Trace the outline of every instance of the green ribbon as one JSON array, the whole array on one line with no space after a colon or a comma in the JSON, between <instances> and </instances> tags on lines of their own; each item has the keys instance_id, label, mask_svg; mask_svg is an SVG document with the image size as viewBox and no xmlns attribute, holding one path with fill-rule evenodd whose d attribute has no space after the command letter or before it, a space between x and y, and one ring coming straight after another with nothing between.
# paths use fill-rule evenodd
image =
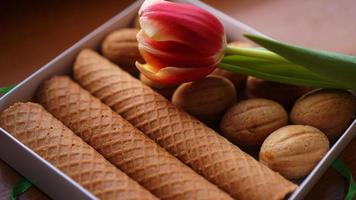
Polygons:
<instances>
[{"instance_id":1,"label":"green ribbon","mask_svg":"<svg viewBox=\"0 0 356 200\"><path fill-rule=\"evenodd\" d=\"M341 160L337 159L332 163L332 167L339 173L346 178L347 178L349 182L349 186L347 194L345 198L345 200L353 200L356 194L356 184L353 178L351 170L341 161ZM28 181L29 180L23 179L14 185L10 194L10 200L14 200L19 196L27 191L32 185L33 184ZM4 94L11 90L14 86L7 86L5 87L1 87L0 90L0 94Z\"/></svg>"},{"instance_id":2,"label":"green ribbon","mask_svg":"<svg viewBox=\"0 0 356 200\"><path fill-rule=\"evenodd\" d=\"M32 185L33 184L26 179L23 179L21 180L15 184L10 193L9 199L12 200L16 200L16 198L20 196L22 194L26 192Z\"/></svg>"},{"instance_id":3,"label":"green ribbon","mask_svg":"<svg viewBox=\"0 0 356 200\"><path fill-rule=\"evenodd\" d=\"M338 159L337 159L332 163L332 167L339 173L346 178L349 182L349 186L347 194L345 198L345 200L352 200L355 198L356 192L356 185L354 180L352 174L351 170L347 167L345 163Z\"/></svg>"},{"instance_id":4,"label":"green ribbon","mask_svg":"<svg viewBox=\"0 0 356 200\"><path fill-rule=\"evenodd\" d=\"M15 87L15 85L9 85L11 86L0 87L0 94L5 94L11 90L11 89Z\"/></svg>"}]
</instances>

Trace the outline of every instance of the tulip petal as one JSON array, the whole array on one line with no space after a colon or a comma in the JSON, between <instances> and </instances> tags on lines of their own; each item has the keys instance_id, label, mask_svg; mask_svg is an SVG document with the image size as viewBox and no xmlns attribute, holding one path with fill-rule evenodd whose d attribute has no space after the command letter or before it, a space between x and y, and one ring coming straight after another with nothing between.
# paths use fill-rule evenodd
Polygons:
<instances>
[{"instance_id":1,"label":"tulip petal","mask_svg":"<svg viewBox=\"0 0 356 200\"><path fill-rule=\"evenodd\" d=\"M148 36L157 41L177 41L188 45L197 50L203 50L207 53L213 54L224 46L225 36L223 27L220 21L215 16L204 10L195 6L187 4L180 4L169 2L155 3L142 10L140 20L143 29Z\"/></svg>"},{"instance_id":2,"label":"tulip petal","mask_svg":"<svg viewBox=\"0 0 356 200\"><path fill-rule=\"evenodd\" d=\"M157 42L147 37L144 32L140 31L137 36L139 43L139 49L143 57L146 61L148 63L155 66L158 69L162 68L166 66L185 67L195 67L199 68L218 64L223 57L224 53L224 48L221 48L219 51L212 55L202 55L184 44L172 41L162 42Z\"/></svg>"},{"instance_id":3,"label":"tulip petal","mask_svg":"<svg viewBox=\"0 0 356 200\"><path fill-rule=\"evenodd\" d=\"M211 57L187 56L181 56L176 54L172 54L161 52L155 51L157 50L147 51L140 46L139 45L139 49L141 54L146 62L152 65L156 65L155 66L158 70L167 66L173 66L183 68L189 67L194 68L203 68L207 66L217 65L220 61L222 57L221 55L211 56ZM219 57L221 58L216 58Z\"/></svg>"},{"instance_id":4,"label":"tulip petal","mask_svg":"<svg viewBox=\"0 0 356 200\"><path fill-rule=\"evenodd\" d=\"M178 41L170 40L162 41L158 41L148 36L147 35L147 34L142 30L138 32L137 37L138 42L146 46L150 46L150 47L161 51L166 52L181 54L190 54L201 55L203 56L207 54L201 53L205 51L199 50L199 51L184 43Z\"/></svg>"},{"instance_id":5,"label":"tulip petal","mask_svg":"<svg viewBox=\"0 0 356 200\"><path fill-rule=\"evenodd\" d=\"M139 70L142 73L148 78L158 83L172 85L197 80L203 78L212 72L215 68L215 66L211 66L197 69L198 68L185 68L169 67L163 68L157 71L156 71L148 64L142 64L138 62L136 62L136 66Z\"/></svg>"},{"instance_id":6,"label":"tulip petal","mask_svg":"<svg viewBox=\"0 0 356 200\"><path fill-rule=\"evenodd\" d=\"M152 5L158 3L162 3L167 1L161 0L145 0L142 4L138 13L140 16L142 12L142 11L146 9L148 7Z\"/></svg>"},{"instance_id":7,"label":"tulip petal","mask_svg":"<svg viewBox=\"0 0 356 200\"><path fill-rule=\"evenodd\" d=\"M226 38L223 25L215 16L200 8L190 4L182 4L158 0L148 0L141 8L139 12L140 18L140 23L142 30L137 34L138 46L139 50L147 64L136 63L137 68L148 78L154 81L169 84L175 84L199 79L204 77L213 71L224 56L226 45Z\"/></svg>"}]
</instances>

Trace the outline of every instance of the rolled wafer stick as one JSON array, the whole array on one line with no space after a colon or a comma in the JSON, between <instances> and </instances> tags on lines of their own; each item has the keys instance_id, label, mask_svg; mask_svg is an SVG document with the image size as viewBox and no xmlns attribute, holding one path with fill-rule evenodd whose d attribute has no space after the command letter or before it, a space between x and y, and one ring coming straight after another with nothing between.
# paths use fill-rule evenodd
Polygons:
<instances>
[{"instance_id":1,"label":"rolled wafer stick","mask_svg":"<svg viewBox=\"0 0 356 200\"><path fill-rule=\"evenodd\" d=\"M243 200L282 199L287 195L296 189L296 185L287 180L277 173L271 170L257 161L224 138L191 116L175 107L167 100L110 62L93 51L89 50L83 50L78 56L74 65L74 77L81 85L113 109L163 147L209 180L223 189L235 198Z\"/></svg>"},{"instance_id":2,"label":"rolled wafer stick","mask_svg":"<svg viewBox=\"0 0 356 200\"><path fill-rule=\"evenodd\" d=\"M119 199L142 200L140 199L152 200L157 198L106 160L96 151L77 136L69 129L45 110L41 105L33 103L17 103L2 112L0 116L0 126L7 130L11 134L24 144L30 148L81 185L87 189L100 199L110 200Z\"/></svg>"},{"instance_id":3,"label":"rolled wafer stick","mask_svg":"<svg viewBox=\"0 0 356 200\"><path fill-rule=\"evenodd\" d=\"M37 100L51 113L71 129L75 133L98 151L112 163L160 198L169 200L202 199L207 200L232 199L230 196L202 177L169 153L124 119L118 114L114 112L110 108L81 87L67 76L56 76L44 82L37 93Z\"/></svg>"}]
</instances>

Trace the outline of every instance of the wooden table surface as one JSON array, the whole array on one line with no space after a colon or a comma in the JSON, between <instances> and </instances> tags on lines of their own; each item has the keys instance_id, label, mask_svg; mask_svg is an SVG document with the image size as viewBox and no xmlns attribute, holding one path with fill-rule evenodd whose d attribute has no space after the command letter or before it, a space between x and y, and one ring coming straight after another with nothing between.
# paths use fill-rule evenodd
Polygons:
<instances>
[{"instance_id":1,"label":"wooden table surface","mask_svg":"<svg viewBox=\"0 0 356 200\"><path fill-rule=\"evenodd\" d=\"M7 0L0 3L0 86L18 83L30 74L76 42L81 38L130 4L134 0L118 0L96 1L92 0L82 1L49 1L41 0L33 1ZM298 1L290 0L205 0L205 1L235 18L274 38L306 46L352 54L356 54L356 38L354 34L356 30L356 2L352 0L302 0ZM330 167L311 192L306 199L343 199L348 186L346 181ZM13 184L21 178L16 172L0 160L0 199L7 199L8 193ZM356 138L347 147L340 156L356 175ZM40 194L35 188L20 199L42 199L46 197Z\"/></svg>"}]
</instances>

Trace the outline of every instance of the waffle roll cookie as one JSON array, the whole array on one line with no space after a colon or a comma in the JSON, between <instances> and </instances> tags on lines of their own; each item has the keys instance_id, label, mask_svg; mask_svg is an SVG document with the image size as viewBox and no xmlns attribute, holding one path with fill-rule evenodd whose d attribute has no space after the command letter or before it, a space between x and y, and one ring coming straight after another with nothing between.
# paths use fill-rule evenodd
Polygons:
<instances>
[{"instance_id":1,"label":"waffle roll cookie","mask_svg":"<svg viewBox=\"0 0 356 200\"><path fill-rule=\"evenodd\" d=\"M140 199L150 200L157 199L156 197L110 163L96 151L50 114L40 104L30 103L17 103L3 111L0 116L0 125L16 138L70 177L100 199L110 200L119 199L142 200Z\"/></svg>"},{"instance_id":2,"label":"waffle roll cookie","mask_svg":"<svg viewBox=\"0 0 356 200\"><path fill-rule=\"evenodd\" d=\"M288 194L296 189L296 185L290 182L277 173L271 170L257 161L224 138L191 116L175 107L167 100L110 62L93 51L89 50L83 50L78 56L74 65L74 77L81 85L126 119L175 156L191 167L197 172L227 192L233 197L241 200L282 199Z\"/></svg>"},{"instance_id":3,"label":"waffle roll cookie","mask_svg":"<svg viewBox=\"0 0 356 200\"><path fill-rule=\"evenodd\" d=\"M52 78L44 83L37 94L38 101L51 113L71 129L75 133L102 154L109 161L149 190L155 195L160 198L169 200L174 199L178 200L189 199L217 200L220 199L232 199L230 196L202 177L169 153L124 119L118 114L114 112L110 108L81 87L67 76L58 76Z\"/></svg>"}]
</instances>

